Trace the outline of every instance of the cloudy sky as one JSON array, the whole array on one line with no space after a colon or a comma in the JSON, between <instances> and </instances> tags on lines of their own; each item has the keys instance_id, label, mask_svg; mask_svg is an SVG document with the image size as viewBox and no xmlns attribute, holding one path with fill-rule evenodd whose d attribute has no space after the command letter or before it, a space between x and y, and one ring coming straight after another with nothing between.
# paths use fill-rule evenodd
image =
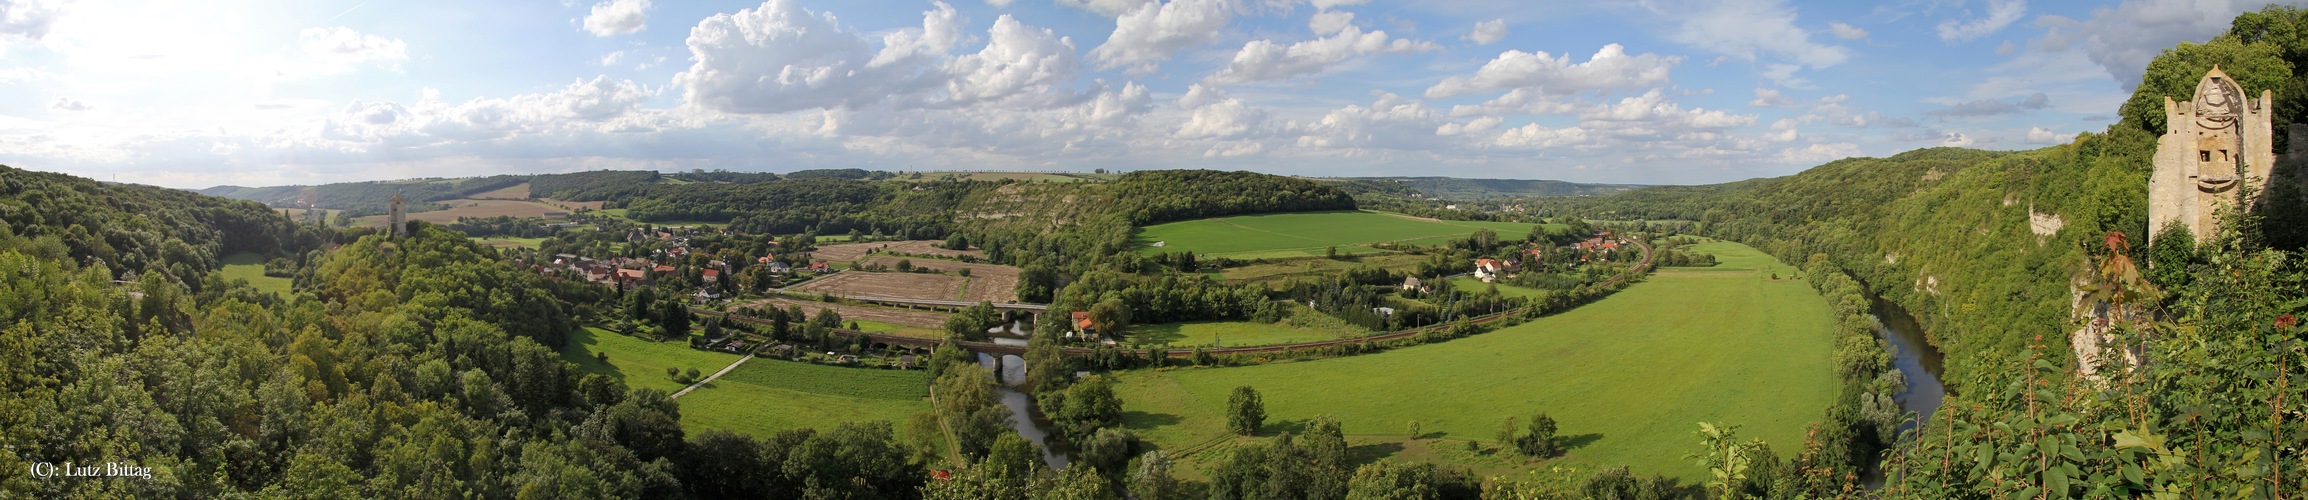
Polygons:
<instances>
[{"instance_id":1,"label":"cloudy sky","mask_svg":"<svg viewBox=\"0 0 2308 500\"><path fill-rule=\"evenodd\" d=\"M1789 174L1839 157L1887 155L1923 146L2034 149L2104 128L2150 58L2173 43L2208 40L2253 3L2226 0L2028 1L1611 0L1560 2L1513 0L770 0L765 3L673 0L161 2L0 0L0 165L187 188L603 169L783 171L849 167L887 170L1220 168L1316 176L1435 175L1661 184L1707 183Z\"/></svg>"}]
</instances>

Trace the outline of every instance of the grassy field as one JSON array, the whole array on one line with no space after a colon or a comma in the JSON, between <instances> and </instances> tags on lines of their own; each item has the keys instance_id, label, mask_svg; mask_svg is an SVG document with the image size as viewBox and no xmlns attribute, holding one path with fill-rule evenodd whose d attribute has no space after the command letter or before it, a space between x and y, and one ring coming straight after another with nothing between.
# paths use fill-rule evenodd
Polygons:
<instances>
[{"instance_id":1,"label":"grassy field","mask_svg":"<svg viewBox=\"0 0 2308 500\"><path fill-rule=\"evenodd\" d=\"M1258 323L1243 321L1200 321L1194 322L1142 325L1130 326L1127 336L1132 342L1154 344L1166 343L1173 346L1249 346L1335 339L1341 334L1281 324Z\"/></svg>"},{"instance_id":2,"label":"grassy field","mask_svg":"<svg viewBox=\"0 0 2308 500\"><path fill-rule=\"evenodd\" d=\"M1500 296L1515 298L1539 297L1544 293L1540 290L1501 283L1496 283ZM1460 291L1479 293L1489 288L1494 283L1485 283L1475 278L1469 277L1460 277L1447 280Z\"/></svg>"},{"instance_id":3,"label":"grassy field","mask_svg":"<svg viewBox=\"0 0 2308 500\"><path fill-rule=\"evenodd\" d=\"M1526 466L1518 460L1464 452L1463 439L1489 442L1503 419L1547 411L1573 446L1565 461L1590 464L1625 464L1640 474L1660 473L1695 481L1703 472L1682 457L1698 448L1693 434L1699 421L1743 424L1743 436L1765 439L1785 457L1794 454L1807 424L1819 418L1838 388L1831 362L1831 318L1827 303L1800 281L1755 279L1756 271L1665 271L1612 296L1569 312L1474 337L1368 355L1312 361L1229 368L1126 372L1120 379L1127 427L1162 448L1183 451L1228 440L1222 410L1233 387L1251 385L1264 393L1270 435L1322 413L1340 418L1347 433L1370 445L1366 460L1385 456L1448 461L1486 471ZM1741 245L1707 247L1730 262L1753 264L1769 258ZM1428 438L1442 438L1455 447L1403 441L1411 421L1417 421ZM1217 457L1216 453L1194 453L1185 462L1192 466Z\"/></svg>"},{"instance_id":4,"label":"grassy field","mask_svg":"<svg viewBox=\"0 0 2308 500\"><path fill-rule=\"evenodd\" d=\"M1458 237L1483 229L1493 229L1506 239L1519 238L1529 232L1533 224L1490 222L1443 221L1376 212L1374 211L1293 213L1240 216L1167 223L1138 229L1132 240L1142 252L1151 253L1186 251L1237 258L1287 257L1324 255L1330 247L1336 247L1341 254L1370 253L1380 251L1364 245L1373 243ZM1165 247L1151 247L1156 242L1163 242Z\"/></svg>"},{"instance_id":5,"label":"grassy field","mask_svg":"<svg viewBox=\"0 0 2308 500\"><path fill-rule=\"evenodd\" d=\"M927 372L838 367L757 358L679 399L685 426L693 429L718 428L766 438L781 430L803 427L829 429L840 422L886 420L902 431L907 416L927 409Z\"/></svg>"},{"instance_id":6,"label":"grassy field","mask_svg":"<svg viewBox=\"0 0 2308 500\"><path fill-rule=\"evenodd\" d=\"M680 390L686 385L673 382L664 372L667 367L682 369L696 368L703 374L711 374L739 358L737 354L703 351L689 348L683 341L652 342L593 327L570 334L569 343L560 351L564 360L578 364L583 371L607 375L623 382L629 387L649 387L671 392ZM603 363L594 357L596 352L609 352L608 364Z\"/></svg>"},{"instance_id":7,"label":"grassy field","mask_svg":"<svg viewBox=\"0 0 2308 500\"><path fill-rule=\"evenodd\" d=\"M483 245L504 248L537 248L546 238L499 237L472 237L474 241Z\"/></svg>"},{"instance_id":8,"label":"grassy field","mask_svg":"<svg viewBox=\"0 0 2308 500\"><path fill-rule=\"evenodd\" d=\"M259 291L287 295L291 286L296 281L286 278L278 278L264 275L264 256L246 252L239 252L223 257L224 269L217 272L224 273L224 280L244 279Z\"/></svg>"},{"instance_id":9,"label":"grassy field","mask_svg":"<svg viewBox=\"0 0 2308 500\"><path fill-rule=\"evenodd\" d=\"M944 338L946 332L936 329L904 325L868 320L850 320L849 322L857 324L859 330L863 331L889 334L912 337L929 338Z\"/></svg>"}]
</instances>

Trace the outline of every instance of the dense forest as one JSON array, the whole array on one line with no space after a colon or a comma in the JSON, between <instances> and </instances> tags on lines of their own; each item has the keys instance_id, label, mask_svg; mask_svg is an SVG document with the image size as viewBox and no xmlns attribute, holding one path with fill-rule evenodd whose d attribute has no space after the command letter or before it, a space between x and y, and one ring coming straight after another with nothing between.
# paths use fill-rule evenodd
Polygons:
<instances>
[{"instance_id":1,"label":"dense forest","mask_svg":"<svg viewBox=\"0 0 2308 500\"><path fill-rule=\"evenodd\" d=\"M338 209L364 213L382 213L388 209L389 199L397 193L406 197L410 211L420 211L440 208L434 201L454 199L516 185L526 180L528 176L499 175L456 179L383 182L356 182L306 186L277 186L254 188L231 186L219 186L196 191L201 194L254 201L276 207L301 207L312 206L327 209Z\"/></svg>"},{"instance_id":2,"label":"dense forest","mask_svg":"<svg viewBox=\"0 0 2308 500\"><path fill-rule=\"evenodd\" d=\"M656 183L661 175L654 171L617 171L604 170L561 174L547 174L535 176L530 180L532 197L576 201L603 201L638 195L644 192L648 186Z\"/></svg>"},{"instance_id":3,"label":"dense forest","mask_svg":"<svg viewBox=\"0 0 2308 500\"><path fill-rule=\"evenodd\" d=\"M45 259L106 266L113 279L131 279L131 272L164 274L170 280L196 286L222 256L243 251L278 257L317 247L328 235L316 229L298 226L277 212L258 203L224 199L156 187L101 183L88 179L59 174L36 172L0 166L0 235L25 240L22 252Z\"/></svg>"}]
</instances>

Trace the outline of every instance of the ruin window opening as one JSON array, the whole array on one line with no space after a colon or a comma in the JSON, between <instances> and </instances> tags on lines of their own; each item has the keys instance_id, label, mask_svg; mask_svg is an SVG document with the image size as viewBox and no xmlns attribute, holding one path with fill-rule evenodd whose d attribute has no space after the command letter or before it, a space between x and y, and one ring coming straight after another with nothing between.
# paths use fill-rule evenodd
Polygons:
<instances>
[{"instance_id":1,"label":"ruin window opening","mask_svg":"<svg viewBox=\"0 0 2308 500\"><path fill-rule=\"evenodd\" d=\"M2211 155L2210 151L2200 151L2200 161L2207 162L2211 161Z\"/></svg>"}]
</instances>

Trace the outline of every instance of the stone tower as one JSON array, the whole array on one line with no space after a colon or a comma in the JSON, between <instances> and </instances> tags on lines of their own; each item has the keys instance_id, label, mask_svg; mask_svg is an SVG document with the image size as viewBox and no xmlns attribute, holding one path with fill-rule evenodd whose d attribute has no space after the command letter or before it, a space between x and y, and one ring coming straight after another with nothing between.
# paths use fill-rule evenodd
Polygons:
<instances>
[{"instance_id":1,"label":"stone tower","mask_svg":"<svg viewBox=\"0 0 2308 500\"><path fill-rule=\"evenodd\" d=\"M2216 66L2199 81L2192 100L2177 102L2166 96L2167 132L2159 138L2150 190L2150 245L2168 224L2183 224L2198 242L2214 236L2218 230L2217 211L2243 202L2240 188L2247 179L2256 185L2264 185L2273 170L2274 158L2272 147L2272 92L2264 90L2256 100L2244 95L2239 86Z\"/></svg>"},{"instance_id":2,"label":"stone tower","mask_svg":"<svg viewBox=\"0 0 2308 500\"><path fill-rule=\"evenodd\" d=\"M392 236L397 238L407 236L406 223L406 216L404 208L405 197L397 190L395 195L389 201L389 223Z\"/></svg>"}]
</instances>

